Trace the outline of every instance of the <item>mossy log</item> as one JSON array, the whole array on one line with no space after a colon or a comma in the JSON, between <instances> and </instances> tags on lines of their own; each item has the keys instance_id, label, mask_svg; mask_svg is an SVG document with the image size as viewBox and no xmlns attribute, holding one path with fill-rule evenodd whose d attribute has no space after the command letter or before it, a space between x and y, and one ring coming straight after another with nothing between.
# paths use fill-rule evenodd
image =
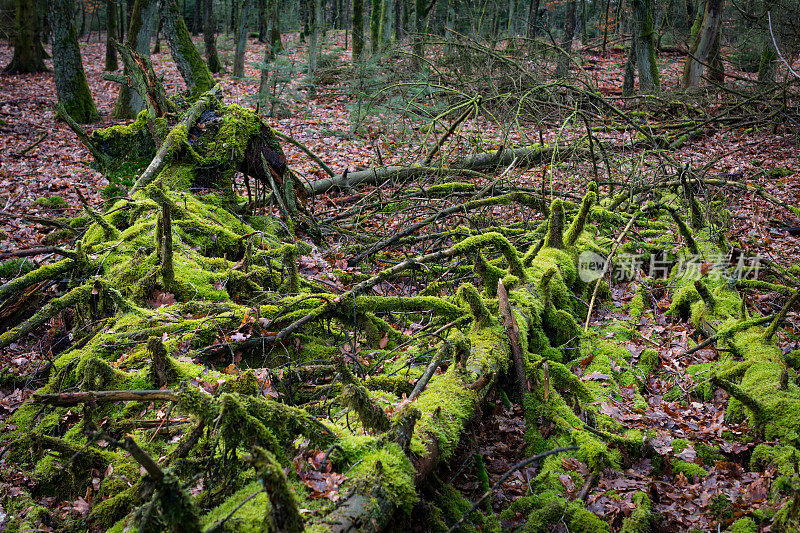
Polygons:
<instances>
[{"instance_id":1,"label":"mossy log","mask_svg":"<svg viewBox=\"0 0 800 533\"><path fill-rule=\"evenodd\" d=\"M312 250L309 244L283 232L274 218L246 213L233 186L233 174L243 168L279 181L286 161L271 132L253 113L208 94L196 120L170 125L167 116L152 122L171 142L153 178L105 213L95 212L72 258L44 266L0 288L4 300L35 284L53 278L59 293L27 320L2 334L2 343L13 342L67 308L77 317L71 345L54 359L48 383L14 414L2 436L3 458L31 476L37 496L82 495L91 482L91 468L105 473L88 522L98 529L169 527L181 515L193 529L260 529L266 523L277 529L322 531L385 530L394 519L409 515L437 467L455 458L459 441L510 372L517 383L534 383L520 390L533 455L565 447L592 472L622 468L629 458L646 453L647 437L601 412L600 401L633 386L636 406L645 404L636 386L659 362L655 351L633 364L623 333L633 334L624 323L580 328L596 285L581 280L578 257L584 252L608 254L621 225L640 221L664 233L677 228L671 215L609 213L591 189L578 207L559 201L550 210L549 232L520 230L511 241L501 230L472 235L453 233L450 247L403 261L338 293L325 291L300 274L297 259ZM676 267L669 277L675 308L685 308L691 322L717 325L718 340L747 363L715 381L741 399L729 401L729 417L750 418L759 431L793 451L800 447L800 389L786 378L784 355L756 324L741 317L735 285L712 279L699 288ZM561 457L544 458L520 507L534 530L563 519L571 531L607 531L610 527L569 494L558 477L568 475ZM484 287L465 283L457 293L443 296L382 297L368 292L382 282L400 277L419 266L450 258L474 259ZM192 429L174 439L161 426L134 428L132 437L147 457L165 459L145 477L127 449L104 450L98 443L94 425L102 422L111 439L122 443L131 426L114 422L141 415L154 420L160 410L167 421L177 416ZM140 154L157 154L144 114L134 124L97 131L92 137L108 152L125 139L151 139ZM381 367L365 368L349 340L366 337L384 327ZM313 471L335 484L339 503L320 496L302 478L320 452L327 458ZM304 365L324 368L318 398L291 389ZM426 311L437 334L419 339L395 333L418 311ZM637 511L625 523L629 531L648 526L652 518L650 501L639 495ZM694 249L707 254L719 253L706 228L691 235ZM388 378L402 369L415 388L406 402ZM609 376L604 381L580 380L567 366L574 360L586 361L584 372ZM3 498L3 508L16 513L23 498ZM172 275L165 275L164 260L171 252ZM291 193L294 182L271 188ZM61 516L51 515L57 526L68 527ZM428 344L428 338L442 338L445 345ZM247 371L237 357L258 367ZM475 511L464 522L480 518Z\"/></svg>"}]
</instances>

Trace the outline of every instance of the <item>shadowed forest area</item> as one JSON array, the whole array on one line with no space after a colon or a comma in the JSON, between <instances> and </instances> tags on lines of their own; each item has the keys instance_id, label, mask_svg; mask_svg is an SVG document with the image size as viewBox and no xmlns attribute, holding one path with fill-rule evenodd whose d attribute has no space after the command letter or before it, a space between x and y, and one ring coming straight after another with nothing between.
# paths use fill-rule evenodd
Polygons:
<instances>
[{"instance_id":1,"label":"shadowed forest area","mask_svg":"<svg viewBox=\"0 0 800 533\"><path fill-rule=\"evenodd\" d=\"M0 302L0 531L549 532L800 532L800 160L800 4L795 0L220 0L0 0Z\"/></svg>"}]
</instances>

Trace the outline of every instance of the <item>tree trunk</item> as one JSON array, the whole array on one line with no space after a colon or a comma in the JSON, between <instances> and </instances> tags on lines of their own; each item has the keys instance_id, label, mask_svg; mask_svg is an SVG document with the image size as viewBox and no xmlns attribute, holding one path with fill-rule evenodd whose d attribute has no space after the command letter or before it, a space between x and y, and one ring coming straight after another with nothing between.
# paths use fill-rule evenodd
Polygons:
<instances>
[{"instance_id":1,"label":"tree trunk","mask_svg":"<svg viewBox=\"0 0 800 533\"><path fill-rule=\"evenodd\" d=\"M273 55L283 52L284 48L282 44L280 24L280 15L281 11L280 0L269 0L270 16L268 22L269 27L268 30L269 41Z\"/></svg>"},{"instance_id":2,"label":"tree trunk","mask_svg":"<svg viewBox=\"0 0 800 533\"><path fill-rule=\"evenodd\" d=\"M216 46L215 32L216 30L214 21L213 6L213 0L203 0L204 4L203 9L203 23L204 43L206 60L210 71L217 74L221 69Z\"/></svg>"},{"instance_id":3,"label":"tree trunk","mask_svg":"<svg viewBox=\"0 0 800 533\"><path fill-rule=\"evenodd\" d=\"M400 42L403 38L403 3L399 0L394 0L394 35L395 41Z\"/></svg>"},{"instance_id":4,"label":"tree trunk","mask_svg":"<svg viewBox=\"0 0 800 533\"><path fill-rule=\"evenodd\" d=\"M624 72L623 89L623 96L631 96L634 92L636 64L635 65L636 51L636 39L632 37Z\"/></svg>"},{"instance_id":5,"label":"tree trunk","mask_svg":"<svg viewBox=\"0 0 800 533\"><path fill-rule=\"evenodd\" d=\"M192 99L209 90L214 86L213 76L194 45L181 15L175 0L160 0L160 9L163 25L164 34L173 59L186 84L187 88Z\"/></svg>"},{"instance_id":6,"label":"tree trunk","mask_svg":"<svg viewBox=\"0 0 800 533\"><path fill-rule=\"evenodd\" d=\"M371 0L370 26L371 32L370 38L371 52L373 54L377 54L380 49L380 38L382 31L382 11L384 3L383 0Z\"/></svg>"},{"instance_id":7,"label":"tree trunk","mask_svg":"<svg viewBox=\"0 0 800 533\"><path fill-rule=\"evenodd\" d=\"M157 0L136 0L129 18L130 22L127 39L125 44L141 56L150 59L150 43L156 25L157 7ZM134 118L144 107L144 103L140 95L125 84L122 83L112 116L116 118Z\"/></svg>"},{"instance_id":8,"label":"tree trunk","mask_svg":"<svg viewBox=\"0 0 800 533\"><path fill-rule=\"evenodd\" d=\"M86 80L74 25L72 21L72 15L74 11L74 0L51 0L49 4L50 23L53 34L53 51L54 79L56 87L58 100L66 112L78 123L88 123L94 121L99 117Z\"/></svg>"},{"instance_id":9,"label":"tree trunk","mask_svg":"<svg viewBox=\"0 0 800 533\"><path fill-rule=\"evenodd\" d=\"M640 91L644 94L652 94L660 92L660 78L656 61L655 31L653 21L651 0L633 0L634 22L633 38L636 40L635 49Z\"/></svg>"},{"instance_id":10,"label":"tree trunk","mask_svg":"<svg viewBox=\"0 0 800 533\"><path fill-rule=\"evenodd\" d=\"M536 34L536 28L539 8L540 0L530 0L529 12L527 34L527 39L533 39Z\"/></svg>"},{"instance_id":11,"label":"tree trunk","mask_svg":"<svg viewBox=\"0 0 800 533\"><path fill-rule=\"evenodd\" d=\"M352 47L352 53L353 61L357 61L360 60L363 52L364 40L363 28L364 24L363 11L364 6L363 4L364 0L353 0L353 10Z\"/></svg>"},{"instance_id":12,"label":"tree trunk","mask_svg":"<svg viewBox=\"0 0 800 533\"><path fill-rule=\"evenodd\" d=\"M568 74L571 57L570 55L575 31L575 22L576 6L577 0L568 0L564 24L564 33L561 45L562 51L560 54L555 73L555 78L563 78Z\"/></svg>"},{"instance_id":13,"label":"tree trunk","mask_svg":"<svg viewBox=\"0 0 800 533\"><path fill-rule=\"evenodd\" d=\"M682 83L685 89L694 89L699 88L705 65L710 63L716 42L719 38L722 16L722 8L723 0L706 0L703 17L692 44L684 67Z\"/></svg>"},{"instance_id":14,"label":"tree trunk","mask_svg":"<svg viewBox=\"0 0 800 533\"><path fill-rule=\"evenodd\" d=\"M245 69L245 54L247 42L248 26L247 22L249 17L250 5L250 1L246 0L239 5L237 13L235 40L235 48L234 61L233 76L239 78L244 77Z\"/></svg>"},{"instance_id":15,"label":"tree trunk","mask_svg":"<svg viewBox=\"0 0 800 533\"><path fill-rule=\"evenodd\" d=\"M309 81L308 99L312 99L316 98L316 84L315 79L320 40L320 32L323 24L322 9L322 0L312 0L313 11L311 21L312 26L310 34L309 45L308 75Z\"/></svg>"},{"instance_id":16,"label":"tree trunk","mask_svg":"<svg viewBox=\"0 0 800 533\"><path fill-rule=\"evenodd\" d=\"M192 35L195 36L199 34L201 30L202 12L202 6L203 8L202 0L195 0L193 12Z\"/></svg>"},{"instance_id":17,"label":"tree trunk","mask_svg":"<svg viewBox=\"0 0 800 533\"><path fill-rule=\"evenodd\" d=\"M40 39L40 23L37 11L36 0L15 0L15 30L12 39L14 50L12 61L5 67L5 71L13 74L22 73L42 72L47 71L44 61L46 54Z\"/></svg>"},{"instance_id":18,"label":"tree trunk","mask_svg":"<svg viewBox=\"0 0 800 533\"><path fill-rule=\"evenodd\" d=\"M414 23L414 35L412 41L412 70L420 70L424 61L425 49L425 39L424 34L426 31L426 26L428 14L434 5L436 0L432 0L426 7L426 0L415 0Z\"/></svg>"},{"instance_id":19,"label":"tree trunk","mask_svg":"<svg viewBox=\"0 0 800 533\"><path fill-rule=\"evenodd\" d=\"M259 22L258 33L258 39L259 43L265 43L267 39L267 10L268 8L266 0L258 0L258 18Z\"/></svg>"},{"instance_id":20,"label":"tree trunk","mask_svg":"<svg viewBox=\"0 0 800 533\"><path fill-rule=\"evenodd\" d=\"M107 0L106 5L106 50L104 71L116 71L118 68L116 49L113 44L113 40L117 38L117 19L116 15L117 11L115 0Z\"/></svg>"}]
</instances>

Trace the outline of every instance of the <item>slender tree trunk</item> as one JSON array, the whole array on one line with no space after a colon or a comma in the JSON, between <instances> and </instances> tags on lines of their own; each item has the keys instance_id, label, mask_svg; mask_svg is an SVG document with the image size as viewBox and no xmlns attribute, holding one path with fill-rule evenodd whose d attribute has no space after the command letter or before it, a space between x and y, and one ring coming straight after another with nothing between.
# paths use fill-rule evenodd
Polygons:
<instances>
[{"instance_id":1,"label":"slender tree trunk","mask_svg":"<svg viewBox=\"0 0 800 533\"><path fill-rule=\"evenodd\" d=\"M142 57L150 58L150 43L156 25L157 7L157 0L136 0L129 18L130 22L127 39L125 44L142 56ZM124 84L120 86L120 91L112 115L116 118L133 118L143 109L144 104L140 95L134 90Z\"/></svg>"},{"instance_id":2,"label":"slender tree trunk","mask_svg":"<svg viewBox=\"0 0 800 533\"><path fill-rule=\"evenodd\" d=\"M212 88L214 84L213 76L194 45L181 15L175 0L160 0L160 12L163 24L164 35L172 57L185 82L191 98L193 99Z\"/></svg>"},{"instance_id":3,"label":"slender tree trunk","mask_svg":"<svg viewBox=\"0 0 800 533\"><path fill-rule=\"evenodd\" d=\"M398 43L402 40L403 36L402 20L403 8L401 0L393 0L394 29L394 35L395 39Z\"/></svg>"},{"instance_id":4,"label":"slender tree trunk","mask_svg":"<svg viewBox=\"0 0 800 533\"><path fill-rule=\"evenodd\" d=\"M609 11L610 13L610 0L606 0L605 3L604 17L603 26L603 34L602 49L601 53L604 58L606 56L608 37Z\"/></svg>"},{"instance_id":5,"label":"slender tree trunk","mask_svg":"<svg viewBox=\"0 0 800 533\"><path fill-rule=\"evenodd\" d=\"M530 0L528 23L527 36L529 39L533 39L536 34L536 28L539 8L540 0Z\"/></svg>"},{"instance_id":6,"label":"slender tree trunk","mask_svg":"<svg viewBox=\"0 0 800 533\"><path fill-rule=\"evenodd\" d=\"M651 0L633 0L634 22L633 39L636 40L635 49L640 92L644 94L653 94L661 91L660 78L656 58L655 32L653 21Z\"/></svg>"},{"instance_id":7,"label":"slender tree trunk","mask_svg":"<svg viewBox=\"0 0 800 533\"><path fill-rule=\"evenodd\" d=\"M274 55L283 52L284 49L281 38L280 19L281 7L280 0L269 0L270 16L268 23L269 24L268 35L271 48Z\"/></svg>"},{"instance_id":8,"label":"slender tree trunk","mask_svg":"<svg viewBox=\"0 0 800 533\"><path fill-rule=\"evenodd\" d=\"M308 99L312 99L316 98L316 86L315 79L320 40L320 32L323 24L322 9L322 0L312 0L313 12L311 23L312 23L309 42L309 49L308 72L309 82Z\"/></svg>"},{"instance_id":9,"label":"slender tree trunk","mask_svg":"<svg viewBox=\"0 0 800 533\"><path fill-rule=\"evenodd\" d=\"M259 23L258 28L258 39L259 43L265 43L267 39L267 0L258 0L258 19Z\"/></svg>"},{"instance_id":10,"label":"slender tree trunk","mask_svg":"<svg viewBox=\"0 0 800 533\"><path fill-rule=\"evenodd\" d=\"M425 51L425 35L428 14L435 4L435 0L430 0L429 5L426 0L415 0L414 25L414 35L412 41L412 70L420 70L424 61Z\"/></svg>"},{"instance_id":11,"label":"slender tree trunk","mask_svg":"<svg viewBox=\"0 0 800 533\"><path fill-rule=\"evenodd\" d=\"M636 65L636 39L631 37L631 42L627 60L625 65L623 85L623 96L629 96L634 93Z\"/></svg>"},{"instance_id":12,"label":"slender tree trunk","mask_svg":"<svg viewBox=\"0 0 800 533\"><path fill-rule=\"evenodd\" d=\"M221 67L217 51L215 34L216 30L214 19L213 6L213 0L203 0L203 24L204 44L206 60L210 71L213 73L220 73Z\"/></svg>"},{"instance_id":13,"label":"slender tree trunk","mask_svg":"<svg viewBox=\"0 0 800 533\"><path fill-rule=\"evenodd\" d=\"M371 52L373 54L377 54L380 49L380 40L382 20L381 14L382 10L383 2L382 0L371 0L370 26L371 32L370 38Z\"/></svg>"},{"instance_id":14,"label":"slender tree trunk","mask_svg":"<svg viewBox=\"0 0 800 533\"><path fill-rule=\"evenodd\" d=\"M202 0L195 0L194 5L193 14L192 31L192 35L195 36L199 35L201 28L203 5Z\"/></svg>"},{"instance_id":15,"label":"slender tree trunk","mask_svg":"<svg viewBox=\"0 0 800 533\"><path fill-rule=\"evenodd\" d=\"M239 6L237 14L235 38L235 44L234 63L233 76L239 78L244 77L245 59L245 55L247 40L248 24L250 1L244 0Z\"/></svg>"},{"instance_id":16,"label":"slender tree trunk","mask_svg":"<svg viewBox=\"0 0 800 533\"><path fill-rule=\"evenodd\" d=\"M581 43L584 47L588 42L588 17L587 8L588 0L581 0Z\"/></svg>"},{"instance_id":17,"label":"slender tree trunk","mask_svg":"<svg viewBox=\"0 0 800 533\"><path fill-rule=\"evenodd\" d=\"M67 113L78 123L88 123L94 121L99 117L86 80L74 25L72 21L72 16L74 12L74 0L50 0L49 5L50 23L53 34L53 53L54 77L57 93L58 101Z\"/></svg>"},{"instance_id":18,"label":"slender tree trunk","mask_svg":"<svg viewBox=\"0 0 800 533\"><path fill-rule=\"evenodd\" d=\"M690 54L685 61L682 83L685 89L694 89L699 88L705 65L709 63L719 36L722 17L722 8L723 0L706 0L703 17L695 37L689 50Z\"/></svg>"},{"instance_id":19,"label":"slender tree trunk","mask_svg":"<svg viewBox=\"0 0 800 533\"><path fill-rule=\"evenodd\" d=\"M575 32L576 0L568 0L564 24L564 32L561 44L562 51L559 58L555 73L555 78L563 78L569 73L569 66L571 59L570 55Z\"/></svg>"},{"instance_id":20,"label":"slender tree trunk","mask_svg":"<svg viewBox=\"0 0 800 533\"><path fill-rule=\"evenodd\" d=\"M15 0L15 27L12 39L14 50L12 61L5 67L5 71L11 73L22 73L43 72L47 70L44 61L46 54L40 38L40 25L36 0Z\"/></svg>"},{"instance_id":21,"label":"slender tree trunk","mask_svg":"<svg viewBox=\"0 0 800 533\"><path fill-rule=\"evenodd\" d=\"M363 53L364 39L363 29L364 25L363 0L353 0L353 10L352 47L352 53L353 61L357 61L361 59Z\"/></svg>"},{"instance_id":22,"label":"slender tree trunk","mask_svg":"<svg viewBox=\"0 0 800 533\"><path fill-rule=\"evenodd\" d=\"M106 5L106 49L104 70L109 71L116 71L118 68L118 63L116 49L113 44L113 40L117 38L117 16L116 18L117 9L115 0L107 0Z\"/></svg>"}]
</instances>

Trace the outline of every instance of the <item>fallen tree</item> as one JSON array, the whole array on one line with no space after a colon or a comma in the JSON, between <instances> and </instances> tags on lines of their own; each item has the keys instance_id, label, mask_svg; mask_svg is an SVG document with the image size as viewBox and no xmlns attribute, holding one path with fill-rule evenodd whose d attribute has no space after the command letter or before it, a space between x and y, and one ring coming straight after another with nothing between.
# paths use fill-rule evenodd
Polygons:
<instances>
[{"instance_id":1,"label":"fallen tree","mask_svg":"<svg viewBox=\"0 0 800 533\"><path fill-rule=\"evenodd\" d=\"M303 209L304 188L291 177L273 131L249 110L223 104L217 91L209 91L177 116L145 111L134 124L96 131L90 139L113 165L133 164L141 171L132 192L103 213L85 205L85 232L64 260L42 266L0 287L4 303L43 281L54 282L58 295L0 336L0 346L16 342L56 317L71 325L71 344L52 362L47 383L15 413L3 435L2 459L31 475L31 490L2 500L19 529L39 527L195 531L264 528L277 531L381 531L417 507L436 468L454 458L461 438L492 397L509 388L525 408L530 455L542 455L531 492L503 514L523 516L527 530L542 530L563 520L572 531L605 531L610 527L565 490L563 475L588 492L595 477L579 473L554 452L567 453L594 474L651 453L647 433L626 428L598 407L607 396L633 386L638 405L645 377L659 364L654 350L634 358L623 344L634 329L625 323L583 328L593 295L609 293L603 277L589 284L581 274L581 253L608 255L624 223L659 236L651 246L671 247L676 232L687 245L672 255L672 315L717 327L717 340L735 352L714 365L715 375L696 394L719 386L732 396L729 416L746 417L776 445L760 445L753 457L759 467L773 466L791 482L791 459L798 447L800 391L788 377L787 362L756 320L743 315L735 287L723 280L697 282L677 267L688 254L717 254L721 249L706 229L690 230L666 200L631 212L608 210L616 203L592 185L579 204L517 192L474 208L506 203L547 214L547 224L449 232L446 248L409 258L337 290L299 273L298 262L312 247L297 236L320 239L315 220ZM475 264L473 278L450 293L433 284L413 296L381 296L373 288L453 258ZM433 530L451 527L497 529L496 517L476 510L444 487L450 502L426 501ZM252 213L253 204L236 193L233 176L239 171L256 179L274 198L282 217ZM67 499L85 495L89 486L93 505L88 519L61 518L37 502L43 496ZM646 531L654 519L648 494L640 493L637 510L624 520L628 531ZM410 313L425 314L436 335L416 335L409 331ZM797 522L798 507L790 501L775 520L789 529ZM580 380L571 369L576 361L604 379ZM527 155L500 152L506 166ZM161 421L131 429L131 417ZM369 359L359 355L356 339L371 352ZM317 490L311 480L322 479L330 491ZM174 431L173 418L192 429Z\"/></svg>"}]
</instances>

